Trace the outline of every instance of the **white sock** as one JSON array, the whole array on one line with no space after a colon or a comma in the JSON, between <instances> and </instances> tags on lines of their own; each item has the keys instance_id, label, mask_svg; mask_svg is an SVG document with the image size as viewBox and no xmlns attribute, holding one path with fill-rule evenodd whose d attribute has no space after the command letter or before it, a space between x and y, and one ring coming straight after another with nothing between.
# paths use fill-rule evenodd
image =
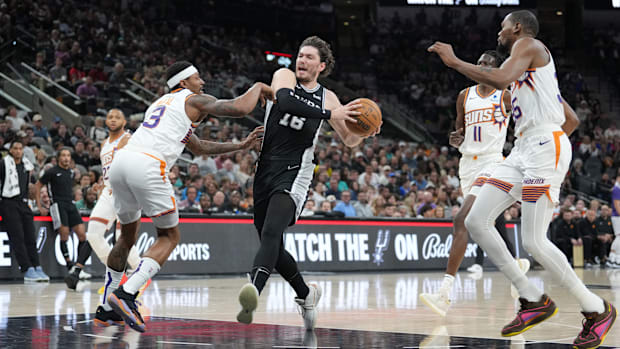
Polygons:
<instances>
[{"instance_id":1,"label":"white sock","mask_svg":"<svg viewBox=\"0 0 620 349\"><path fill-rule=\"evenodd\" d=\"M508 263L500 269L514 285L517 289L519 293L520 298L523 298L530 302L538 302L542 298L543 292L530 282L526 275L522 272L517 261L513 259L511 263Z\"/></svg>"},{"instance_id":2,"label":"white sock","mask_svg":"<svg viewBox=\"0 0 620 349\"><path fill-rule=\"evenodd\" d=\"M136 294L141 287L160 270L160 266L153 258L143 257L138 267L131 276L128 280L123 286L124 291L130 294Z\"/></svg>"},{"instance_id":3,"label":"white sock","mask_svg":"<svg viewBox=\"0 0 620 349\"><path fill-rule=\"evenodd\" d=\"M123 272L115 271L107 267L105 277L105 286L104 290L102 306L103 306L104 310L108 311L112 310L112 309L107 302L107 297L118 288L123 274Z\"/></svg>"},{"instance_id":4,"label":"white sock","mask_svg":"<svg viewBox=\"0 0 620 349\"><path fill-rule=\"evenodd\" d=\"M445 274L444 277L442 284L439 291L440 293L441 294L448 298L453 287L453 282L454 284L455 277L449 274Z\"/></svg>"}]
</instances>

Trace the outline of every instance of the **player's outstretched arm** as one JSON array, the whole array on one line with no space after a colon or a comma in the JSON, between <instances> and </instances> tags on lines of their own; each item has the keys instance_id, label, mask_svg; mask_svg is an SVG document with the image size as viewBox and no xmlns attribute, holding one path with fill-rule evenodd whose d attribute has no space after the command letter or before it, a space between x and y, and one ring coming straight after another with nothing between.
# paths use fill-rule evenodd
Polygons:
<instances>
[{"instance_id":1,"label":"player's outstretched arm","mask_svg":"<svg viewBox=\"0 0 620 349\"><path fill-rule=\"evenodd\" d=\"M200 140L195 134L191 136L189 141L186 146L194 155L215 155L233 152L245 149L249 149L253 147L261 141L264 130L263 125L254 129L244 140L239 143L221 143L204 140Z\"/></svg>"},{"instance_id":2,"label":"player's outstretched arm","mask_svg":"<svg viewBox=\"0 0 620 349\"><path fill-rule=\"evenodd\" d=\"M272 81L272 88L276 95L276 99L280 109L284 112L306 118L332 120L347 120L353 122L357 122L352 116L361 114L354 110L358 108L362 105L350 103L344 106L338 103L338 106L326 106L324 110L322 106L295 93L296 78L294 72L285 68L281 68L275 72Z\"/></svg>"},{"instance_id":3,"label":"player's outstretched arm","mask_svg":"<svg viewBox=\"0 0 620 349\"><path fill-rule=\"evenodd\" d=\"M462 74L475 81L489 85L497 89L504 90L514 81L518 79L530 66L533 59L540 49L533 38L523 38L516 41L513 46L509 58L498 68L494 68L479 66L469 63L463 61L456 56L451 45L440 42L436 42L427 49L428 52L433 52L439 55L445 65L456 70Z\"/></svg>"},{"instance_id":4,"label":"player's outstretched arm","mask_svg":"<svg viewBox=\"0 0 620 349\"><path fill-rule=\"evenodd\" d=\"M564 109L565 121L562 126L562 130L564 131L567 136L570 136L578 126L580 122L575 112L572 108L566 101L562 99L563 109Z\"/></svg>"},{"instance_id":5,"label":"player's outstretched arm","mask_svg":"<svg viewBox=\"0 0 620 349\"><path fill-rule=\"evenodd\" d=\"M199 120L210 114L210 115L221 116L242 117L250 114L260 99L261 105L265 104L266 99L273 100L273 91L269 86L263 83L257 82L242 95L230 100L218 99L210 95L203 94L190 97L187 101L186 105L197 110L200 115Z\"/></svg>"}]
</instances>

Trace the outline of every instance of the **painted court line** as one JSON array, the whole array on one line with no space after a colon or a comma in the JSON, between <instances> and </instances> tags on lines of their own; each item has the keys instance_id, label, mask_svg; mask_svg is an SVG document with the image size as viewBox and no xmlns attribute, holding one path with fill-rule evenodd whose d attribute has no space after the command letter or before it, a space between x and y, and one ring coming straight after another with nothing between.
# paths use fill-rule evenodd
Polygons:
<instances>
[{"instance_id":1,"label":"painted court line","mask_svg":"<svg viewBox=\"0 0 620 349\"><path fill-rule=\"evenodd\" d=\"M186 342L166 341L162 341L160 340L156 342L158 343L165 344L174 344L187 345L206 346L212 346L213 344L208 343L204 343Z\"/></svg>"},{"instance_id":2,"label":"painted court line","mask_svg":"<svg viewBox=\"0 0 620 349\"><path fill-rule=\"evenodd\" d=\"M462 345L447 345L445 346L419 346L403 347L403 349L407 349L428 348L463 348L466 346Z\"/></svg>"},{"instance_id":3,"label":"painted court line","mask_svg":"<svg viewBox=\"0 0 620 349\"><path fill-rule=\"evenodd\" d=\"M82 334L85 336L98 338L109 339L117 339L117 337L111 336L96 335L92 334Z\"/></svg>"}]
</instances>

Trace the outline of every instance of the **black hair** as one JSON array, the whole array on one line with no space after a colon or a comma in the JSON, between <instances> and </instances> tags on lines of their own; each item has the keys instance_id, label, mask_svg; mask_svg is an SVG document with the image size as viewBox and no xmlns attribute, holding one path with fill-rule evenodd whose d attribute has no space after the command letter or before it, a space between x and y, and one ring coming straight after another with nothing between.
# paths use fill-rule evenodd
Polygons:
<instances>
[{"instance_id":1,"label":"black hair","mask_svg":"<svg viewBox=\"0 0 620 349\"><path fill-rule=\"evenodd\" d=\"M174 76L185 69L193 65L191 63L187 61L177 61L169 66L166 71L166 81L167 81ZM179 84L176 85L170 88L170 90L173 90L181 87L180 86Z\"/></svg>"},{"instance_id":2,"label":"black hair","mask_svg":"<svg viewBox=\"0 0 620 349\"><path fill-rule=\"evenodd\" d=\"M518 10L520 11L510 12L510 21L515 24L520 23L523 28L524 32L533 36L536 37L539 31L539 24L537 19L535 15L531 11L527 10Z\"/></svg>"},{"instance_id":3,"label":"black hair","mask_svg":"<svg viewBox=\"0 0 620 349\"><path fill-rule=\"evenodd\" d=\"M488 50L483 53L484 55L488 55L494 58L495 62L495 67L500 67L503 62L504 58L500 53L495 50Z\"/></svg>"}]
</instances>

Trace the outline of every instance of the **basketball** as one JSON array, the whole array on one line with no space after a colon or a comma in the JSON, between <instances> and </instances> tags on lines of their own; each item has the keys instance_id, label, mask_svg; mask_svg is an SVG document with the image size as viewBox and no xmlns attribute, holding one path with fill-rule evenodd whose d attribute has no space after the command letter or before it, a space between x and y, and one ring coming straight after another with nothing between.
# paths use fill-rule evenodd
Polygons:
<instances>
[{"instance_id":1,"label":"basketball","mask_svg":"<svg viewBox=\"0 0 620 349\"><path fill-rule=\"evenodd\" d=\"M345 121L347 128L356 135L364 137L371 135L380 127L382 118L381 110L375 102L367 98L360 98L354 101L357 104L361 104L362 106L356 110L362 113L361 114L353 117L357 119L357 123Z\"/></svg>"}]
</instances>

